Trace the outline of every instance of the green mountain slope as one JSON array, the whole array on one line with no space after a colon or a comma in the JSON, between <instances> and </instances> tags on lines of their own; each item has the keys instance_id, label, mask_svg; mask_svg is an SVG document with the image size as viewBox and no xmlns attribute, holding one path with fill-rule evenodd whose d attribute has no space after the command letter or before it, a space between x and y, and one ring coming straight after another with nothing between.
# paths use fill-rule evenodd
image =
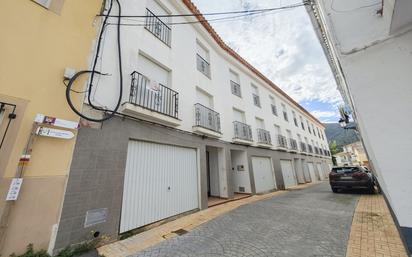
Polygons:
<instances>
[{"instance_id":1,"label":"green mountain slope","mask_svg":"<svg viewBox=\"0 0 412 257\"><path fill-rule=\"evenodd\" d=\"M355 131L350 129L344 129L340 127L339 123L324 123L325 127L325 133L328 140L328 142L336 141L338 149L341 150L342 146L348 144L355 142L359 140L359 138Z\"/></svg>"}]
</instances>

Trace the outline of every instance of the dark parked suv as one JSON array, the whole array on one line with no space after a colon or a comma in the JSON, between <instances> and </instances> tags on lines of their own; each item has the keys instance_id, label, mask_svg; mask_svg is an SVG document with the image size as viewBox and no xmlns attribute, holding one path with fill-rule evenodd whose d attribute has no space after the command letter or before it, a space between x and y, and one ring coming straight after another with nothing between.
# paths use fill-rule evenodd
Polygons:
<instances>
[{"instance_id":1,"label":"dark parked suv","mask_svg":"<svg viewBox=\"0 0 412 257\"><path fill-rule=\"evenodd\" d=\"M333 167L329 175L329 179L332 191L336 193L339 189L350 188L360 188L367 189L371 192L375 192L375 180L373 174L368 170L360 166L341 166L337 167Z\"/></svg>"}]
</instances>

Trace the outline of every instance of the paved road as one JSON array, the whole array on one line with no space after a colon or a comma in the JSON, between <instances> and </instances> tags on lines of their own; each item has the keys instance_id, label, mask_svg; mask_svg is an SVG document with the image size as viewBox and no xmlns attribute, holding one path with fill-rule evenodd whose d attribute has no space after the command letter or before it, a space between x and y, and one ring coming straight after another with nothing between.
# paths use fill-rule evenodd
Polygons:
<instances>
[{"instance_id":1,"label":"paved road","mask_svg":"<svg viewBox=\"0 0 412 257\"><path fill-rule=\"evenodd\" d=\"M348 239L354 209L360 196L346 193L336 194L332 193L327 183L321 184L298 190L294 190L272 198L242 206L230 212L212 220L181 236L175 237L133 255L137 257L187 257L191 256L202 257L215 257L219 256L234 257L255 256L259 257L274 256L279 257L290 256L303 257L307 256L314 257L345 256L347 239Z\"/></svg>"}]
</instances>

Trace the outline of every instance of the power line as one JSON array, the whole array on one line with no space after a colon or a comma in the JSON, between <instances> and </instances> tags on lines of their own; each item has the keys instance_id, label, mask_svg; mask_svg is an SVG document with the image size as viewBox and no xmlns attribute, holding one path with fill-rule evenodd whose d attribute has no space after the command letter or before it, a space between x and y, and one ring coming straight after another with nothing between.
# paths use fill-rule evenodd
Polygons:
<instances>
[{"instance_id":1,"label":"power line","mask_svg":"<svg viewBox=\"0 0 412 257\"><path fill-rule=\"evenodd\" d=\"M311 2L307 1L303 1L302 3L298 3L284 6L280 7L267 8L261 9L243 10L237 11L219 12L207 13L201 13L197 14L193 13L189 14L171 14L161 15L157 15L155 16L159 18L168 17L188 17L209 16L213 16L229 14L247 14L271 11L278 10L293 8L300 7L304 5L307 5ZM100 14L96 16L123 18L146 18L151 17L153 16L143 15L120 15Z\"/></svg>"},{"instance_id":2,"label":"power line","mask_svg":"<svg viewBox=\"0 0 412 257\"><path fill-rule=\"evenodd\" d=\"M163 23L166 25L179 25L192 24L209 22L224 21L237 20L235 19L254 15L266 14L269 14L270 12L284 10L301 7L306 5L309 3L305 2L303 3L286 6L274 8L265 9L261 9L253 11L243 12L243 14L233 16L217 18L213 19L204 19L196 21L180 22L175 22ZM122 23L119 25L128 26L145 26L148 24L144 23ZM107 23L107 25L116 25L116 23ZM131 17L125 16L121 16L126 19ZM144 17L153 17L151 16L141 16ZM135 20L133 21L140 22L136 20ZM230 13L232 12L227 12ZM156 16L159 17L161 16ZM137 17L132 17L135 18Z\"/></svg>"}]
</instances>

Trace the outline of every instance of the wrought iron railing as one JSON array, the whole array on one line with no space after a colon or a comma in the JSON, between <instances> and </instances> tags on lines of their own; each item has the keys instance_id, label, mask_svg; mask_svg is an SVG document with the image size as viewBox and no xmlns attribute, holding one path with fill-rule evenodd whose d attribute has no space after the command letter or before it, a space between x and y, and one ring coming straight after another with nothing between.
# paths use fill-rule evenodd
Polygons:
<instances>
[{"instance_id":1,"label":"wrought iron railing","mask_svg":"<svg viewBox=\"0 0 412 257\"><path fill-rule=\"evenodd\" d=\"M287 145L287 141L286 137L281 135L277 135L278 146L284 148L288 148Z\"/></svg>"},{"instance_id":2,"label":"wrought iron railing","mask_svg":"<svg viewBox=\"0 0 412 257\"><path fill-rule=\"evenodd\" d=\"M241 97L241 88L239 84L231 80L230 82L231 86L231 90L232 94L236 95L237 96Z\"/></svg>"},{"instance_id":3,"label":"wrought iron railing","mask_svg":"<svg viewBox=\"0 0 412 257\"><path fill-rule=\"evenodd\" d=\"M210 65L208 61L207 61L202 57L198 54L197 55L197 69L205 75L210 78Z\"/></svg>"},{"instance_id":4,"label":"wrought iron railing","mask_svg":"<svg viewBox=\"0 0 412 257\"><path fill-rule=\"evenodd\" d=\"M260 99L259 95L253 94L252 93L254 105L260 107L261 107L260 100Z\"/></svg>"},{"instance_id":5,"label":"wrought iron railing","mask_svg":"<svg viewBox=\"0 0 412 257\"><path fill-rule=\"evenodd\" d=\"M217 132L221 133L220 118L220 114L217 112L201 104L197 103L196 105L195 103L195 125L201 127Z\"/></svg>"},{"instance_id":6,"label":"wrought iron railing","mask_svg":"<svg viewBox=\"0 0 412 257\"><path fill-rule=\"evenodd\" d=\"M308 151L309 153L313 153L313 150L312 145L308 144L307 147L308 145Z\"/></svg>"},{"instance_id":7,"label":"wrought iron railing","mask_svg":"<svg viewBox=\"0 0 412 257\"><path fill-rule=\"evenodd\" d=\"M289 138L290 148L290 149L295 150L299 149L298 148L297 141L295 139L291 138Z\"/></svg>"},{"instance_id":8,"label":"wrought iron railing","mask_svg":"<svg viewBox=\"0 0 412 257\"><path fill-rule=\"evenodd\" d=\"M253 141L251 126L241 122L235 121L233 122L234 126L234 138L236 139L240 139L249 141Z\"/></svg>"},{"instance_id":9,"label":"wrought iron railing","mask_svg":"<svg viewBox=\"0 0 412 257\"><path fill-rule=\"evenodd\" d=\"M171 28L166 25L163 21L152 12L148 9L146 9L146 13L145 28L155 36L158 38L167 45L170 46L171 38Z\"/></svg>"},{"instance_id":10,"label":"wrought iron railing","mask_svg":"<svg viewBox=\"0 0 412 257\"><path fill-rule=\"evenodd\" d=\"M303 142L299 142L300 146L301 153L302 152L306 152L307 151L306 146L307 145Z\"/></svg>"},{"instance_id":11,"label":"wrought iron railing","mask_svg":"<svg viewBox=\"0 0 412 257\"><path fill-rule=\"evenodd\" d=\"M257 129L258 141L260 143L261 143L269 145L271 145L271 139L270 132L266 130L259 128Z\"/></svg>"},{"instance_id":12,"label":"wrought iron railing","mask_svg":"<svg viewBox=\"0 0 412 257\"><path fill-rule=\"evenodd\" d=\"M139 106L143 108L151 110L174 118L178 118L178 92L175 91L167 87L153 81L136 71L131 74L131 85L129 99L129 103Z\"/></svg>"}]
</instances>

